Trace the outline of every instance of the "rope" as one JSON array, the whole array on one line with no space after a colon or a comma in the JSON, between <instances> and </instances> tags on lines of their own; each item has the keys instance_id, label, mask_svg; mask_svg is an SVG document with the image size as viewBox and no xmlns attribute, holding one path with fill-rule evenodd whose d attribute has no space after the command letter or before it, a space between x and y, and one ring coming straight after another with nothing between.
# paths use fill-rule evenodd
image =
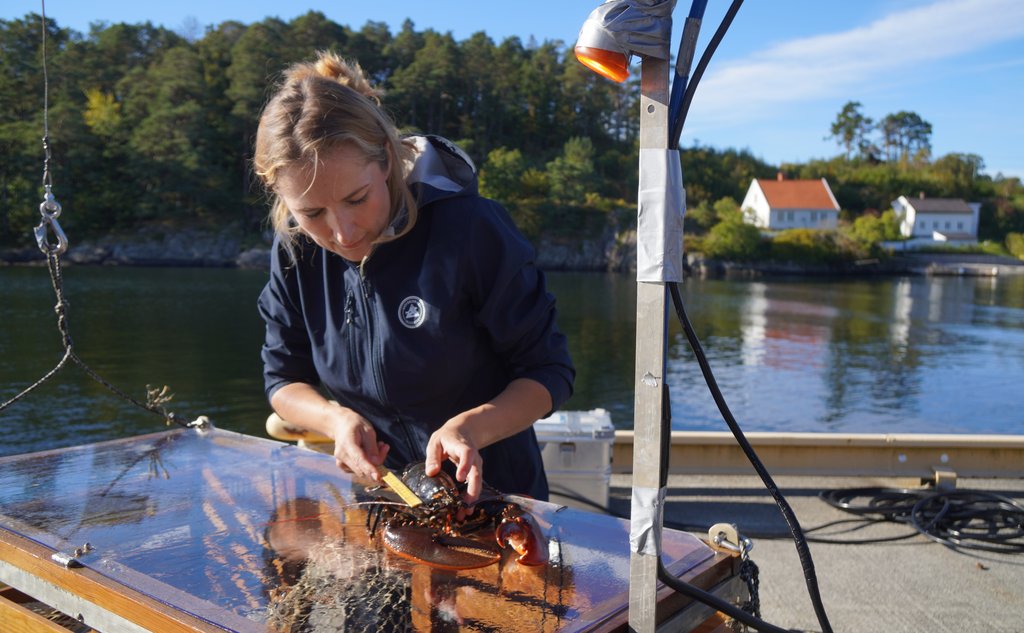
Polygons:
<instances>
[{"instance_id":1,"label":"rope","mask_svg":"<svg viewBox=\"0 0 1024 633\"><path fill-rule=\"evenodd\" d=\"M57 315L57 326L61 336L64 355L54 368L28 387L0 405L0 413L44 384L64 368L70 361L77 365L91 378L119 397L140 408L163 417L168 425L173 423L186 427L198 426L197 422L188 422L175 413L167 411L164 406L173 397L166 386L156 389L147 385L147 398L145 404L131 396L104 378L86 364L75 352L69 329L68 312L68 302L64 294L61 264L59 254L55 252L46 252L51 280L57 300L55 311Z\"/></svg>"},{"instance_id":2,"label":"rope","mask_svg":"<svg viewBox=\"0 0 1024 633\"><path fill-rule=\"evenodd\" d=\"M77 365L91 378L119 397L142 409L161 416L168 425L174 423L187 428L203 428L209 423L203 415L192 422L187 422L175 413L167 411L164 406L173 397L166 386L156 389L147 385L147 398L145 404L134 398L105 379L92 369L75 353L68 322L68 303L64 293L60 256L67 250L68 241L57 220L62 210L52 193L52 177L50 166L52 157L49 141L48 114L48 73L47 69L45 1L42 0L41 30L42 34L42 64L44 79L44 111L43 122L44 134L42 139L44 158L42 183L45 190L44 202L40 205L41 223L34 230L38 245L46 257L52 285L57 299L55 309L57 316L57 326L61 336L64 353L57 365L33 384L0 405L0 413L45 383L63 369L70 361ZM56 243L51 243L48 238L50 230L56 239Z\"/></svg>"},{"instance_id":3,"label":"rope","mask_svg":"<svg viewBox=\"0 0 1024 633\"><path fill-rule=\"evenodd\" d=\"M49 86L46 47L46 23L45 0L41 0L41 41L42 67L44 79L44 115L43 120L44 134L42 139L44 151L44 162L43 179L42 183L47 192L52 188L52 178L50 170L51 155L49 145L48 110L48 92Z\"/></svg>"},{"instance_id":4,"label":"rope","mask_svg":"<svg viewBox=\"0 0 1024 633\"><path fill-rule=\"evenodd\" d=\"M822 491L820 498L834 507L869 520L900 523L911 526L921 534L934 541L955 549L976 550L1007 554L1024 554L1024 505L1004 495L980 490L953 490L949 491L882 488L871 487Z\"/></svg>"}]
</instances>

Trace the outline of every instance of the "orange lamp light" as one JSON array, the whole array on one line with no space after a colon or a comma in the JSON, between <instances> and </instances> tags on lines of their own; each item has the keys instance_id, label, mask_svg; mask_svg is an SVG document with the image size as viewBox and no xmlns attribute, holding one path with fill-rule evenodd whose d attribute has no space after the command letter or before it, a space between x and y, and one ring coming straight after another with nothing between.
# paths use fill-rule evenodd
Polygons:
<instances>
[{"instance_id":1,"label":"orange lamp light","mask_svg":"<svg viewBox=\"0 0 1024 633\"><path fill-rule=\"evenodd\" d=\"M602 76L619 83L624 82L629 75L628 58L624 53L595 47L577 45L574 50L576 58L584 65Z\"/></svg>"}]
</instances>

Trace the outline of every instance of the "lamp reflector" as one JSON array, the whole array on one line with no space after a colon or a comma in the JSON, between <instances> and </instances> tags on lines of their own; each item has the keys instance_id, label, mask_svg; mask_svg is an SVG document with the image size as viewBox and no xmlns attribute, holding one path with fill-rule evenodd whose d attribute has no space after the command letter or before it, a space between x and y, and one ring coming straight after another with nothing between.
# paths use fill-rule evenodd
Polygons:
<instances>
[{"instance_id":1,"label":"lamp reflector","mask_svg":"<svg viewBox=\"0 0 1024 633\"><path fill-rule=\"evenodd\" d=\"M616 82L622 83L629 76L628 59L624 53L599 48L577 45L574 50L577 59L584 65L601 75Z\"/></svg>"}]
</instances>

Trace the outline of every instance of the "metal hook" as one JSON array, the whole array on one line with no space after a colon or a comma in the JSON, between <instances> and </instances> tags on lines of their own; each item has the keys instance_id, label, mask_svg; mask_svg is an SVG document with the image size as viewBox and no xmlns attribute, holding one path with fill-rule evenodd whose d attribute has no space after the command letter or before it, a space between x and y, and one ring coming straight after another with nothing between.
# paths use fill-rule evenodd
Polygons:
<instances>
[{"instance_id":1,"label":"metal hook","mask_svg":"<svg viewBox=\"0 0 1024 633\"><path fill-rule=\"evenodd\" d=\"M53 254L60 255L67 251L68 245L68 240L57 219L61 213L62 208L51 192L48 185L44 200L39 207L42 218L41 224L34 228L34 232L38 246L43 253L48 255ZM47 238L48 229L52 230L57 244L50 243Z\"/></svg>"}]
</instances>

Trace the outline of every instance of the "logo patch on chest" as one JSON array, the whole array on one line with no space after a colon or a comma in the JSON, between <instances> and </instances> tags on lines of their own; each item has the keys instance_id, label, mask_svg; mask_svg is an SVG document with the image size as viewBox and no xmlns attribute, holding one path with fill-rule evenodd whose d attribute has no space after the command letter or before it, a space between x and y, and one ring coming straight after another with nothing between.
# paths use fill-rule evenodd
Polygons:
<instances>
[{"instance_id":1,"label":"logo patch on chest","mask_svg":"<svg viewBox=\"0 0 1024 633\"><path fill-rule=\"evenodd\" d=\"M400 305L398 311L399 321L406 327L412 329L416 328L422 325L426 317L426 305L422 299L414 296L410 296L403 300Z\"/></svg>"}]
</instances>

